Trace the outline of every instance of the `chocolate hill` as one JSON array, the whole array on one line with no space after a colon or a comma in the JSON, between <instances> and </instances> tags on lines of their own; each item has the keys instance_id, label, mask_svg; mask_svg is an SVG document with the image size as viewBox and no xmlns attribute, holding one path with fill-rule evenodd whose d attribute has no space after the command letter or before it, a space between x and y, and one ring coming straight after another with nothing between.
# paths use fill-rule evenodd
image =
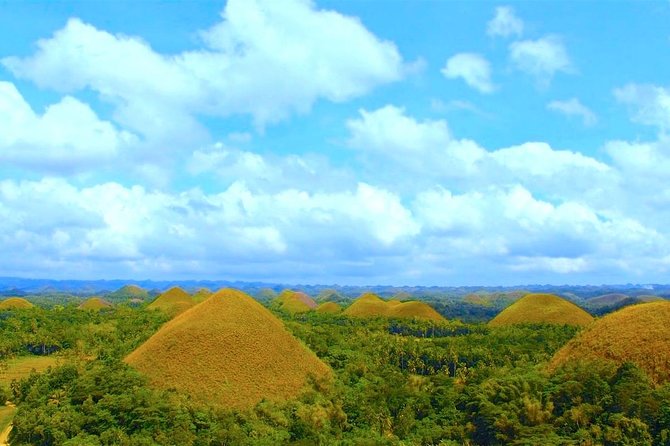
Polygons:
<instances>
[{"instance_id":1,"label":"chocolate hill","mask_svg":"<svg viewBox=\"0 0 670 446\"><path fill-rule=\"evenodd\" d=\"M197 302L185 291L179 287L173 287L160 295L146 307L149 309L157 309L163 311L171 316L175 316L183 312L193 306Z\"/></svg>"},{"instance_id":2,"label":"chocolate hill","mask_svg":"<svg viewBox=\"0 0 670 446\"><path fill-rule=\"evenodd\" d=\"M5 310L20 309L24 309L33 307L34 305L25 299L16 297L13 297L0 301L0 311Z\"/></svg>"},{"instance_id":3,"label":"chocolate hill","mask_svg":"<svg viewBox=\"0 0 670 446\"><path fill-rule=\"evenodd\" d=\"M403 302L395 300L385 301L373 293L364 293L349 306L343 313L348 316L357 317L381 317L398 318L417 319L439 321L445 320L441 315L426 303L417 301L411 301Z\"/></svg>"},{"instance_id":4,"label":"chocolate hill","mask_svg":"<svg viewBox=\"0 0 670 446\"><path fill-rule=\"evenodd\" d=\"M579 360L600 359L613 362L618 365L627 362L632 362L644 369L651 379L657 383L670 381L670 301L659 301L626 307L613 313L608 314L580 333L556 353L549 366L550 370L570 361Z\"/></svg>"},{"instance_id":5,"label":"chocolate hill","mask_svg":"<svg viewBox=\"0 0 670 446\"><path fill-rule=\"evenodd\" d=\"M87 310L91 310L98 311L107 308L111 308L112 306L110 303L98 297L91 297L78 306L79 309Z\"/></svg>"},{"instance_id":6,"label":"chocolate hill","mask_svg":"<svg viewBox=\"0 0 670 446\"><path fill-rule=\"evenodd\" d=\"M524 323L544 323L566 325L584 326L589 324L593 321L593 317L585 311L576 305L564 299L552 294L529 294L510 305L488 323L492 326L500 326Z\"/></svg>"},{"instance_id":7,"label":"chocolate hill","mask_svg":"<svg viewBox=\"0 0 670 446\"><path fill-rule=\"evenodd\" d=\"M282 309L291 313L301 313L316 309L319 305L309 296L302 292L297 292L290 290L283 290L275 300L275 303Z\"/></svg>"},{"instance_id":8,"label":"chocolate hill","mask_svg":"<svg viewBox=\"0 0 670 446\"><path fill-rule=\"evenodd\" d=\"M330 376L331 370L287 331L282 322L247 294L234 289L223 289L214 294L205 301L179 315L167 323L147 341L126 358L126 362L149 377L151 383L157 387L176 390L187 394L199 401L209 404L239 409L250 408L263 399L278 401L290 399L298 395L305 385L310 374L319 377Z\"/></svg>"},{"instance_id":9,"label":"chocolate hill","mask_svg":"<svg viewBox=\"0 0 670 446\"><path fill-rule=\"evenodd\" d=\"M341 306L338 304L334 302L325 302L323 303L317 307L316 311L320 313L336 314L341 312Z\"/></svg>"}]
</instances>

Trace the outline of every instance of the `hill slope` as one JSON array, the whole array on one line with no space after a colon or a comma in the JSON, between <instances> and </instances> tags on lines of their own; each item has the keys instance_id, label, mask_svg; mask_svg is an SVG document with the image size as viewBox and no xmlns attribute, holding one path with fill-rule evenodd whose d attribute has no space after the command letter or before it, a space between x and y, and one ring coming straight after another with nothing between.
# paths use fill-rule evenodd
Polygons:
<instances>
[{"instance_id":1,"label":"hill slope","mask_svg":"<svg viewBox=\"0 0 670 446\"><path fill-rule=\"evenodd\" d=\"M488 323L492 326L499 326L516 324L521 323L544 323L561 324L582 326L590 324L593 320L592 316L576 305L555 295L549 294L528 294L505 309Z\"/></svg>"},{"instance_id":2,"label":"hill slope","mask_svg":"<svg viewBox=\"0 0 670 446\"><path fill-rule=\"evenodd\" d=\"M109 299L117 300L128 299L139 299L144 300L149 298L149 293L144 289L136 285L126 285L107 295Z\"/></svg>"},{"instance_id":3,"label":"hill slope","mask_svg":"<svg viewBox=\"0 0 670 446\"><path fill-rule=\"evenodd\" d=\"M10 298L0 301L0 311L5 310L30 308L34 306L33 304L22 298L14 297Z\"/></svg>"},{"instance_id":4,"label":"hill slope","mask_svg":"<svg viewBox=\"0 0 670 446\"><path fill-rule=\"evenodd\" d=\"M321 377L330 375L330 369L286 330L282 322L251 297L237 290L225 289L219 291L202 303L186 311L167 323L154 335L126 358L126 362L148 376L154 385L164 388L174 388L204 403L237 408L250 408L263 398L280 401L295 397L305 385L309 374Z\"/></svg>"},{"instance_id":5,"label":"hill slope","mask_svg":"<svg viewBox=\"0 0 670 446\"><path fill-rule=\"evenodd\" d=\"M597 358L612 361L618 364L625 362L633 362L645 370L655 383L670 381L670 322L670 301L659 301L627 307L607 315L579 334L554 355L549 368L554 369L560 365L572 360Z\"/></svg>"},{"instance_id":6,"label":"hill slope","mask_svg":"<svg viewBox=\"0 0 670 446\"><path fill-rule=\"evenodd\" d=\"M334 302L329 302L329 301L323 303L317 307L316 311L320 313L336 314L341 312L341 306L338 304Z\"/></svg>"},{"instance_id":7,"label":"hill slope","mask_svg":"<svg viewBox=\"0 0 670 446\"><path fill-rule=\"evenodd\" d=\"M100 310L106 308L110 308L112 305L108 302L98 297L91 297L78 306L79 309L88 310Z\"/></svg>"},{"instance_id":8,"label":"hill slope","mask_svg":"<svg viewBox=\"0 0 670 446\"><path fill-rule=\"evenodd\" d=\"M309 311L317 308L318 304L308 295L302 292L297 292L290 290L283 290L275 300L280 308L291 313L300 313Z\"/></svg>"},{"instance_id":9,"label":"hill slope","mask_svg":"<svg viewBox=\"0 0 670 446\"><path fill-rule=\"evenodd\" d=\"M146 307L149 309L157 309L163 311L171 316L175 316L192 307L196 303L190 295L180 287L173 287L160 295Z\"/></svg>"},{"instance_id":10,"label":"hill slope","mask_svg":"<svg viewBox=\"0 0 670 446\"><path fill-rule=\"evenodd\" d=\"M385 301L373 293L365 293L353 302L343 313L348 316L357 317L380 317L417 319L439 321L445 320L441 315L426 303L417 301L412 301L402 302L395 300Z\"/></svg>"}]
</instances>

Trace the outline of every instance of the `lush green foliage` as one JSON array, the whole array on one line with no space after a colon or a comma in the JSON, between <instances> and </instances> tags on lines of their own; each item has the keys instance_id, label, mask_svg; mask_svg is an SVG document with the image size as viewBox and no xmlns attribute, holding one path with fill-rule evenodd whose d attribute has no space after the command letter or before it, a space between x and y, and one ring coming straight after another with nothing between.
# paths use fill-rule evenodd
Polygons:
<instances>
[{"instance_id":1,"label":"lush green foliage","mask_svg":"<svg viewBox=\"0 0 670 446\"><path fill-rule=\"evenodd\" d=\"M150 388L145 378L120 360L159 328L161 313L120 307L98 313L78 311L72 308L19 310L0 320L0 337L7 353L19 353L26 343L46 342L60 347L73 358L69 363L40 374L33 374L11 386L11 399L19 406L11 436L12 445L142 445L165 444L196 445L472 445L647 444L670 445L670 384L655 386L643 370L630 363L570 362L548 375L546 365L555 352L577 333L578 328L558 325L521 325L497 327L453 321L438 323L419 321L355 318L311 312L292 316L280 311L288 329L334 369L335 378L331 383L312 381L307 391L291 402L261 402L247 411L208 408L173 391Z\"/></svg>"}]
</instances>

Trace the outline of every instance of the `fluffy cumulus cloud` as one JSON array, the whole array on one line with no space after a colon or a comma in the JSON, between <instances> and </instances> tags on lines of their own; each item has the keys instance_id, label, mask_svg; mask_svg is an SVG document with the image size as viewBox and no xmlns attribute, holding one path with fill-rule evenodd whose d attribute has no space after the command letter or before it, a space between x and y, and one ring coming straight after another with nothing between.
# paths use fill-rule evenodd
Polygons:
<instances>
[{"instance_id":1,"label":"fluffy cumulus cloud","mask_svg":"<svg viewBox=\"0 0 670 446\"><path fill-rule=\"evenodd\" d=\"M496 36L505 37L515 36L520 37L523 33L524 25L522 20L516 16L513 8L506 6L496 7L494 18L489 21L487 25L487 34L492 37Z\"/></svg>"},{"instance_id":2,"label":"fluffy cumulus cloud","mask_svg":"<svg viewBox=\"0 0 670 446\"><path fill-rule=\"evenodd\" d=\"M594 126L597 122L597 117L594 112L583 104L576 98L569 98L571 99L561 101L561 100L552 101L547 105L547 109L560 113L569 117L574 116L580 118L585 126Z\"/></svg>"},{"instance_id":3,"label":"fluffy cumulus cloud","mask_svg":"<svg viewBox=\"0 0 670 446\"><path fill-rule=\"evenodd\" d=\"M0 82L0 162L46 171L75 171L83 167L99 166L100 163L113 159L119 151L133 145L137 139L129 132L119 130L109 122L101 120L89 106L74 98L66 96L57 103L48 106L42 115L37 114L25 100L14 84L7 82Z\"/></svg>"},{"instance_id":4,"label":"fluffy cumulus cloud","mask_svg":"<svg viewBox=\"0 0 670 446\"><path fill-rule=\"evenodd\" d=\"M406 68L395 45L372 34L356 19L331 11L317 9L309 0L282 2L266 0L230 0L226 5L219 23L201 33L202 49L175 54L159 54L140 38L112 34L73 18L49 39L39 40L36 54L26 58L6 57L1 61L14 75L33 81L42 87L68 92L90 88L116 107L115 117L123 124L149 138L161 138L199 129L193 116L197 114L224 116L235 114L250 114L259 126L286 118L292 113L307 112L316 100L345 101L367 93L376 86L398 80L403 77Z\"/></svg>"},{"instance_id":5,"label":"fluffy cumulus cloud","mask_svg":"<svg viewBox=\"0 0 670 446\"><path fill-rule=\"evenodd\" d=\"M547 85L551 80L556 72L560 72L569 73L573 70L571 61L567 51L560 38L552 35L543 37L535 40L522 40L511 43L509 47L510 59L515 68L532 76L542 85Z\"/></svg>"},{"instance_id":6,"label":"fluffy cumulus cloud","mask_svg":"<svg viewBox=\"0 0 670 446\"><path fill-rule=\"evenodd\" d=\"M448 59L444 67L441 71L446 78L452 79L461 78L471 87L482 93L489 93L493 92L495 88L491 80L491 70L489 62L483 56L473 53L459 53Z\"/></svg>"}]
</instances>

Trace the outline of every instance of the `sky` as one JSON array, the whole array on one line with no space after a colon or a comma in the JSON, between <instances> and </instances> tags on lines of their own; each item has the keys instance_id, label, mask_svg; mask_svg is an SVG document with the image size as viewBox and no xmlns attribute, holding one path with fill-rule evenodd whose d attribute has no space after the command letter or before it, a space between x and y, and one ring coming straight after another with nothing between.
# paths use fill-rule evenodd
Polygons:
<instances>
[{"instance_id":1,"label":"sky","mask_svg":"<svg viewBox=\"0 0 670 446\"><path fill-rule=\"evenodd\" d=\"M0 252L0 276L69 279L217 279L307 284L482 285L669 283L670 263L670 1L461 2L430 0L245 0L180 2L155 0L129 1L0 1Z\"/></svg>"}]
</instances>

